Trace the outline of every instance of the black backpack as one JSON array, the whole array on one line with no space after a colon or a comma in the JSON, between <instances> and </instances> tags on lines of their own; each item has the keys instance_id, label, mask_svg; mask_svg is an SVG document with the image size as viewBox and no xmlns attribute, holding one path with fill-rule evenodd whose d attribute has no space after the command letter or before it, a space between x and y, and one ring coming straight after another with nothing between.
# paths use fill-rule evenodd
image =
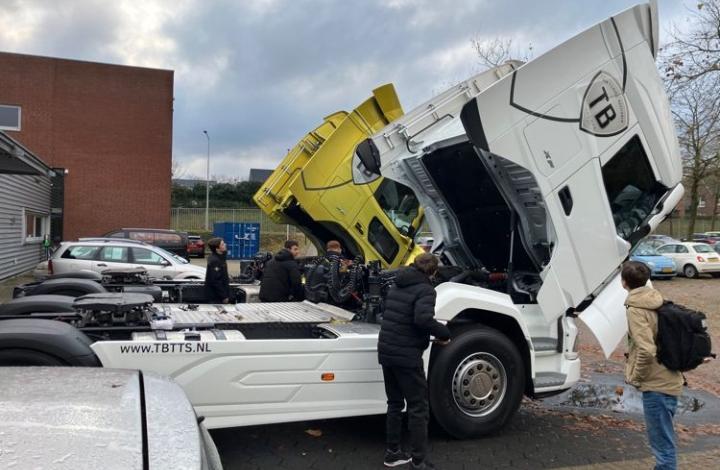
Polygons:
<instances>
[{"instance_id":1,"label":"black backpack","mask_svg":"<svg viewBox=\"0 0 720 470\"><path fill-rule=\"evenodd\" d=\"M706 314L693 310L666 300L657 311L658 322L657 349L657 360L670 370L683 372L691 370L702 364L705 358L716 356L711 352L711 338L707 331Z\"/></svg>"}]
</instances>

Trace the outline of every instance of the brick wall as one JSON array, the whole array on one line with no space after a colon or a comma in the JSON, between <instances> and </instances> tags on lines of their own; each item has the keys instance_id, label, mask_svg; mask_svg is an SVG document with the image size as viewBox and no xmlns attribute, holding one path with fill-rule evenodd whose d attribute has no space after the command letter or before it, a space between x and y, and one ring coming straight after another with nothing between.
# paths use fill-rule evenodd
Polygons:
<instances>
[{"instance_id":1,"label":"brick wall","mask_svg":"<svg viewBox=\"0 0 720 470\"><path fill-rule=\"evenodd\" d=\"M49 166L68 169L65 186L64 239L100 235L115 228L131 226L169 228L171 182L173 71L168 71L12 54L0 53L0 104L22 106L22 131L7 133L44 159Z\"/></svg>"}]
</instances>

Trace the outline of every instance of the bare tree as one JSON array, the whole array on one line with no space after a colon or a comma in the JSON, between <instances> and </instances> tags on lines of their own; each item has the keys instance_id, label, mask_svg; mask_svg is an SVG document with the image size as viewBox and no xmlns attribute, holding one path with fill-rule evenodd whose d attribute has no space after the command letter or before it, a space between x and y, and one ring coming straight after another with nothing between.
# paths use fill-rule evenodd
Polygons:
<instances>
[{"instance_id":1,"label":"bare tree","mask_svg":"<svg viewBox=\"0 0 720 470\"><path fill-rule=\"evenodd\" d=\"M696 3L695 8L688 8L689 14L686 31L674 25L671 31L671 40L662 52L664 57L662 68L665 75L673 84L678 82L691 81L707 75L719 75L720 69L720 0L710 0Z\"/></svg>"},{"instance_id":2,"label":"bare tree","mask_svg":"<svg viewBox=\"0 0 720 470\"><path fill-rule=\"evenodd\" d=\"M720 158L720 95L716 91L720 85L720 76L716 77L708 75L685 83L676 88L672 96L672 105L683 161L685 181L689 190L690 216L687 234L690 238L695 228L700 192L706 178L713 175L717 168Z\"/></svg>"},{"instance_id":3,"label":"bare tree","mask_svg":"<svg viewBox=\"0 0 720 470\"><path fill-rule=\"evenodd\" d=\"M503 64L509 60L520 60L524 62L531 60L534 52L532 43L529 43L527 47L523 50L513 46L513 40L509 38L503 38L499 37L491 40L483 40L478 37L471 39L471 45L478 57L481 65L486 68L493 68Z\"/></svg>"},{"instance_id":4,"label":"bare tree","mask_svg":"<svg viewBox=\"0 0 720 470\"><path fill-rule=\"evenodd\" d=\"M184 177L186 173L186 171L184 167L176 160L172 160L171 167L171 179L179 179Z\"/></svg>"}]
</instances>

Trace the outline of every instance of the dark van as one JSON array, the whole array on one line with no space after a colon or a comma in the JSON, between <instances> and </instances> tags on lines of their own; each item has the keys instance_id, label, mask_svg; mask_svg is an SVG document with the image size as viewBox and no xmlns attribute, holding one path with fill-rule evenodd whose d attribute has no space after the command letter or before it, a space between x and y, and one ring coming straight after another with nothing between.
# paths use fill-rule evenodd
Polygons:
<instances>
[{"instance_id":1,"label":"dark van","mask_svg":"<svg viewBox=\"0 0 720 470\"><path fill-rule=\"evenodd\" d=\"M142 241L157 246L186 258L188 257L187 245L188 243L188 236L186 232L182 232L166 229L138 228L123 228L106 233L103 237L120 238L130 239Z\"/></svg>"}]
</instances>

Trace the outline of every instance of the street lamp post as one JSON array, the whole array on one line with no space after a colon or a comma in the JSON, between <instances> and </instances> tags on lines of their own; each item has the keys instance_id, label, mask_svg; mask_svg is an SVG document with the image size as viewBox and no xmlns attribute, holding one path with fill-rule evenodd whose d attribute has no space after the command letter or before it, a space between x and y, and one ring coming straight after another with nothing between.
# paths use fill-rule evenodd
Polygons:
<instances>
[{"instance_id":1,"label":"street lamp post","mask_svg":"<svg viewBox=\"0 0 720 470\"><path fill-rule=\"evenodd\" d=\"M206 202L205 221L205 225L206 231L210 231L209 224L209 196L210 174L210 138L207 130L202 130L207 139L207 155L206 178Z\"/></svg>"}]
</instances>

